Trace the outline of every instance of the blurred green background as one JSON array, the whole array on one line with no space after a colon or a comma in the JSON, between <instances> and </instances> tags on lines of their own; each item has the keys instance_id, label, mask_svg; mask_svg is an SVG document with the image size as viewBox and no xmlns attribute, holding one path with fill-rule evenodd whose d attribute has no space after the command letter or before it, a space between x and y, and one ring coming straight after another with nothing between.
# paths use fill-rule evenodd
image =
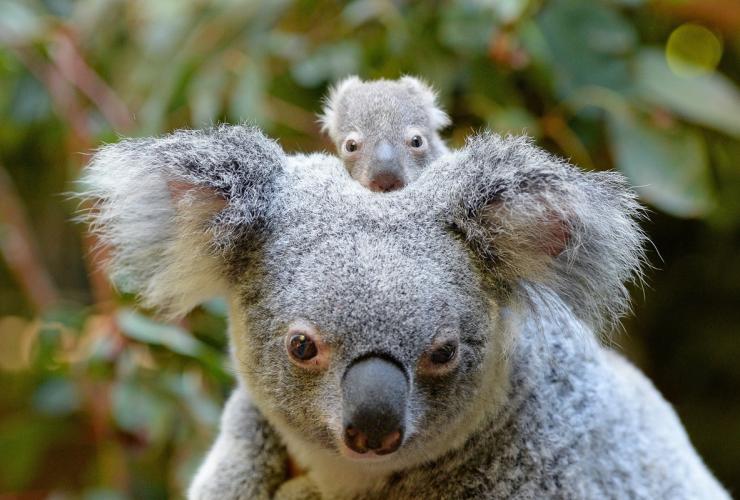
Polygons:
<instances>
[{"instance_id":1,"label":"blurred green background","mask_svg":"<svg viewBox=\"0 0 740 500\"><path fill-rule=\"evenodd\" d=\"M702 456L728 488L740 492L740 113L740 4L735 0L460 0L447 2L359 1L238 1L0 0L0 498L158 499L180 496L214 432L222 402L232 383L226 355L224 306L217 300L173 325L135 307L135 298L115 294L97 268L94 243L73 220L78 205L68 197L91 148L122 135L155 135L177 128L247 120L258 124L290 151L332 149L319 132L315 116L329 83L352 72L370 78L417 74L435 85L455 124L444 133L452 146L460 146L468 134L483 128L533 135L539 144L587 169L617 168L627 175L652 213L645 227L654 242L646 288L634 290L635 312L613 343L636 362L675 406Z\"/></svg>"}]
</instances>

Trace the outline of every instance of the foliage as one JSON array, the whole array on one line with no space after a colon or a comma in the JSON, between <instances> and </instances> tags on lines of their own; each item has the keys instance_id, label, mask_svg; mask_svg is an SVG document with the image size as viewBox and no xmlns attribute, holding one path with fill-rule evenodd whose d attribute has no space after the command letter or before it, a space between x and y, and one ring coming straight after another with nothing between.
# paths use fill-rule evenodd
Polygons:
<instances>
[{"instance_id":1,"label":"foliage","mask_svg":"<svg viewBox=\"0 0 740 500\"><path fill-rule=\"evenodd\" d=\"M728 486L740 487L732 472L740 457L740 444L723 436L740 436L738 344L740 273L737 248L740 223L740 94L735 83L740 75L740 7L732 0L456 0L444 2L357 0L346 3L307 0L245 1L0 0L0 254L0 413L0 492L26 492L33 498L54 494L85 498L163 498L180 494L216 428L220 405L232 382L225 346L225 305L217 301L201 307L176 326L133 308L133 298L113 295L98 270L94 244L72 220L77 206L58 193L70 191L90 148L121 135L150 135L181 127L247 120L259 124L292 152L331 148L314 121L328 84L350 73L372 78L416 74L432 82L453 119L449 143L458 147L473 130L489 127L504 133L529 133L543 146L586 168L617 168L627 175L655 215L648 229L665 259L639 304L636 319L627 322L626 348L677 406L702 454Z\"/></svg>"}]
</instances>

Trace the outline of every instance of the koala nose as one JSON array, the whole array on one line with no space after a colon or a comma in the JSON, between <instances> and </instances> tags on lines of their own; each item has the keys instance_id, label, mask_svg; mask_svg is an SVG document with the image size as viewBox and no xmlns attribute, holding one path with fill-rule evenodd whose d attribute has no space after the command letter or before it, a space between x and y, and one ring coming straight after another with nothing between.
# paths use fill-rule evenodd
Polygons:
<instances>
[{"instance_id":1,"label":"koala nose","mask_svg":"<svg viewBox=\"0 0 740 500\"><path fill-rule=\"evenodd\" d=\"M381 140L375 148L375 156L377 161L382 164L391 163L396 159L396 155L393 146L386 140Z\"/></svg>"},{"instance_id":2,"label":"koala nose","mask_svg":"<svg viewBox=\"0 0 740 500\"><path fill-rule=\"evenodd\" d=\"M378 192L388 192L400 189L406 185L401 175L401 167L400 160L394 147L386 140L382 140L375 146L374 153L374 161L371 169L370 182L368 187L373 191Z\"/></svg>"},{"instance_id":3,"label":"koala nose","mask_svg":"<svg viewBox=\"0 0 740 500\"><path fill-rule=\"evenodd\" d=\"M358 453L374 452L378 455L393 453L401 444L404 435L408 384L405 373L395 363L379 357L375 356L359 360L350 366L344 376L342 384L342 399L344 418L344 441L349 448Z\"/></svg>"},{"instance_id":4,"label":"koala nose","mask_svg":"<svg viewBox=\"0 0 740 500\"><path fill-rule=\"evenodd\" d=\"M369 186L372 191L377 192L388 192L397 190L403 188L405 184L399 176L391 172L380 172L372 177Z\"/></svg>"}]
</instances>

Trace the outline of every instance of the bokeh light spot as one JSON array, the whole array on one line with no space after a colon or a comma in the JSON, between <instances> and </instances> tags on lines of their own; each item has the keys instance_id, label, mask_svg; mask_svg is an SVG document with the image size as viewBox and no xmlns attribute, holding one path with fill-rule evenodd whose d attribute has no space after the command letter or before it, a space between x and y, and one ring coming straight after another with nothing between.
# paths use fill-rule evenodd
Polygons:
<instances>
[{"instance_id":1,"label":"bokeh light spot","mask_svg":"<svg viewBox=\"0 0 740 500\"><path fill-rule=\"evenodd\" d=\"M700 25L690 23L686 23L675 29L669 37L666 46L666 57L668 65L673 72L680 76L693 76L713 72L719 62L722 54L722 42L712 31Z\"/></svg>"}]
</instances>

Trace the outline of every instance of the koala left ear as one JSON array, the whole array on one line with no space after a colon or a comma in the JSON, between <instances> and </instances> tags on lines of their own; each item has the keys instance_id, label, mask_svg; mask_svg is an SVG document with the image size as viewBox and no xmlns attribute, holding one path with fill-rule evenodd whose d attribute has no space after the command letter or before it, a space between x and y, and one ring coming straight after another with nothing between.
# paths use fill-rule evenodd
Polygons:
<instances>
[{"instance_id":1,"label":"koala left ear","mask_svg":"<svg viewBox=\"0 0 740 500\"><path fill-rule=\"evenodd\" d=\"M354 87L363 83L358 76L352 75L342 80L330 88L328 95L324 99L324 104L321 114L318 115L318 120L321 125L321 131L328 134L332 140L337 141L338 137L337 123L338 119L336 115L340 101L347 91Z\"/></svg>"},{"instance_id":2,"label":"koala left ear","mask_svg":"<svg viewBox=\"0 0 740 500\"><path fill-rule=\"evenodd\" d=\"M437 92L429 85L420 79L410 76L403 76L399 81L407 90L420 99L424 106L429 111L429 119L432 129L437 130L443 129L451 123L449 116L440 108L437 102Z\"/></svg>"},{"instance_id":3,"label":"koala left ear","mask_svg":"<svg viewBox=\"0 0 740 500\"><path fill-rule=\"evenodd\" d=\"M622 175L614 172L586 172L569 165L536 147L526 138L505 138L492 134L483 134L469 140L464 149L433 164L418 181L420 189L432 189L438 202L442 196L443 219L462 233L502 291L520 291L523 295L549 290L556 292L575 314L598 330L605 326L612 326L629 308L629 295L624 283L641 277L641 266L645 259L643 245L646 239L637 222L643 212Z\"/></svg>"},{"instance_id":4,"label":"koala left ear","mask_svg":"<svg viewBox=\"0 0 740 500\"><path fill-rule=\"evenodd\" d=\"M275 187L275 180L281 172L285 161L283 150L255 128L225 125L202 131L180 131L157 139L129 139L101 148L93 157L85 172L83 197L92 201L92 208L87 215L93 229L110 252L108 267L114 279L130 291L138 292L149 306L156 307L173 316L186 312L201 302L226 291L227 269L223 258L237 242L241 243L261 230Z\"/></svg>"}]
</instances>

